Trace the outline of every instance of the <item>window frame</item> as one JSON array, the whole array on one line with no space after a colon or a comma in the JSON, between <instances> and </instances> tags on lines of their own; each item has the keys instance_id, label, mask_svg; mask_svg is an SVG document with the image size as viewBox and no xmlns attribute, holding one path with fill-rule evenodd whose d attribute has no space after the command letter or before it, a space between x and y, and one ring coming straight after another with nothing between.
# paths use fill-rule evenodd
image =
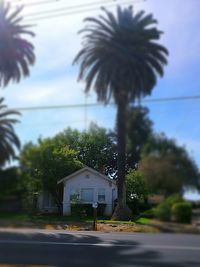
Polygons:
<instances>
[{"instance_id":1,"label":"window frame","mask_svg":"<svg viewBox=\"0 0 200 267\"><path fill-rule=\"evenodd\" d=\"M97 199L98 197L98 202L101 203L105 203L106 201L106 189L104 188L98 188L98 195ZM103 197L103 200L100 198ZM102 190L103 192L104 193L101 192Z\"/></svg>"},{"instance_id":2,"label":"window frame","mask_svg":"<svg viewBox=\"0 0 200 267\"><path fill-rule=\"evenodd\" d=\"M80 193L80 201L84 203L93 203L94 201L94 188L81 188ZM91 200L87 199L83 199L82 194L82 193L85 189L85 192L87 190L92 192L92 199Z\"/></svg>"}]
</instances>

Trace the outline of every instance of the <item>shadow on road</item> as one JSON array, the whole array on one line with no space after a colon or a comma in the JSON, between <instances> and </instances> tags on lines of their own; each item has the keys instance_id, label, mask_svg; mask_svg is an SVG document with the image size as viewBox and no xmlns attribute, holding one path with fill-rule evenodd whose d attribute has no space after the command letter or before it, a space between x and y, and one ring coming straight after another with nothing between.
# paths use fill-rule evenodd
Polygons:
<instances>
[{"instance_id":1,"label":"shadow on road","mask_svg":"<svg viewBox=\"0 0 200 267\"><path fill-rule=\"evenodd\" d=\"M139 242L134 242L134 235L132 241L126 241L125 237L123 241L105 240L98 236L93 235L79 234L77 231L77 234L63 234L59 233L54 234L36 233L0 233L0 263L21 264L35 264L35 265L72 267L76 266L99 267L121 267L125 266L152 267L179 267L198 266L193 261L179 263L173 262L169 259L164 258L163 253L153 249L142 248Z\"/></svg>"}]
</instances>

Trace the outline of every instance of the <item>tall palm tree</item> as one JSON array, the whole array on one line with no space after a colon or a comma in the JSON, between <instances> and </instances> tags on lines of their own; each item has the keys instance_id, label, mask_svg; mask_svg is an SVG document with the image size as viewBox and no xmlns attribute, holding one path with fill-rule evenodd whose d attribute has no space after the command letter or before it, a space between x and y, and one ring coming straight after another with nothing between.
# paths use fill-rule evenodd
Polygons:
<instances>
[{"instance_id":1,"label":"tall palm tree","mask_svg":"<svg viewBox=\"0 0 200 267\"><path fill-rule=\"evenodd\" d=\"M8 109L6 105L3 104L4 99L0 97L0 166L2 166L5 162L11 160L9 159L15 158L15 148L19 149L20 147L20 142L17 136L14 131L13 124L17 123L18 121L17 119L11 118L9 117L12 116L19 115L20 113L14 110L12 110Z\"/></svg>"},{"instance_id":2,"label":"tall palm tree","mask_svg":"<svg viewBox=\"0 0 200 267\"><path fill-rule=\"evenodd\" d=\"M0 86L7 86L10 81L19 82L22 76L26 77L30 73L29 69L29 65L33 65L35 61L34 49L33 45L22 37L24 35L34 36L34 33L26 29L30 26L25 25L21 25L22 17L19 15L23 7L17 8L15 11L11 10L10 4L5 4L5 1L0 1Z\"/></svg>"},{"instance_id":3,"label":"tall palm tree","mask_svg":"<svg viewBox=\"0 0 200 267\"><path fill-rule=\"evenodd\" d=\"M167 64L167 58L168 52L166 48L157 43L160 37L161 33L156 27L151 25L158 23L151 14L147 15L142 11L134 14L131 6L127 8L118 7L116 16L104 8L105 16L101 15L97 18L91 17L85 19L87 26L79 32L84 34L83 47L74 59L74 63L80 63L80 67L79 80L83 80L86 82L85 91L86 93L93 87L97 94L98 101L107 104L112 97L117 105L117 117L116 122L117 126L118 146L118 204L112 218L121 219L130 219L130 212L126 205L125 182L125 160L126 138L126 111L129 103L148 95L150 95L153 88L156 84L157 76L163 76L163 65Z\"/></svg>"}]
</instances>

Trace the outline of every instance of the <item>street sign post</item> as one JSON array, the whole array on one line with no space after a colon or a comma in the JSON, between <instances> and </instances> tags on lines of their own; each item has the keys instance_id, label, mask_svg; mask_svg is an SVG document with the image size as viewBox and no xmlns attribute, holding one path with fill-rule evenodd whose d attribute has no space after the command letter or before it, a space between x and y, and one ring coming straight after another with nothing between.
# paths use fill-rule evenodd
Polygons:
<instances>
[{"instance_id":1,"label":"street sign post","mask_svg":"<svg viewBox=\"0 0 200 267\"><path fill-rule=\"evenodd\" d=\"M96 231L97 231L97 213L98 203L97 202L93 202L92 206L93 208L93 230Z\"/></svg>"}]
</instances>

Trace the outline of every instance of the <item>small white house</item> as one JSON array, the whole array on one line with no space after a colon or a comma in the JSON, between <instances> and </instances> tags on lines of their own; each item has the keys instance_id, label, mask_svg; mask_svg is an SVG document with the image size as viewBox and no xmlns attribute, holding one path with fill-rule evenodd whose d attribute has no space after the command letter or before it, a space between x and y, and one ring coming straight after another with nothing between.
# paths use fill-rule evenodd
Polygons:
<instances>
[{"instance_id":1,"label":"small white house","mask_svg":"<svg viewBox=\"0 0 200 267\"><path fill-rule=\"evenodd\" d=\"M85 167L58 181L58 184L63 183L64 187L63 188L63 215L71 215L71 203L74 201L78 201L78 203L91 204L95 202L106 204L105 211L105 215L112 215L114 204L115 199L116 201L117 195L117 186L115 181L89 167Z\"/></svg>"}]
</instances>

